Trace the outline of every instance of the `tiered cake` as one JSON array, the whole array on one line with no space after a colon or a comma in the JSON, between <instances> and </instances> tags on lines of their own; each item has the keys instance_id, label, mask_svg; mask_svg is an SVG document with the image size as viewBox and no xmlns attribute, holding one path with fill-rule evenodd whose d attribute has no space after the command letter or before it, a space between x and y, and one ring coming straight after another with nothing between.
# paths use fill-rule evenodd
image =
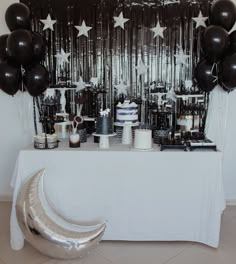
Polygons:
<instances>
[{"instance_id":1,"label":"tiered cake","mask_svg":"<svg viewBox=\"0 0 236 264\"><path fill-rule=\"evenodd\" d=\"M124 124L124 123L128 122L133 123L137 123L138 121L138 106L136 103L132 102L131 104L129 100L125 100L123 104L122 104L119 102L116 107L116 123Z\"/></svg>"},{"instance_id":2,"label":"tiered cake","mask_svg":"<svg viewBox=\"0 0 236 264\"><path fill-rule=\"evenodd\" d=\"M103 111L101 109L100 113L100 117L97 118L96 127L96 133L102 135L106 135L113 134L113 126L112 119L110 115L110 109L107 109Z\"/></svg>"}]
</instances>

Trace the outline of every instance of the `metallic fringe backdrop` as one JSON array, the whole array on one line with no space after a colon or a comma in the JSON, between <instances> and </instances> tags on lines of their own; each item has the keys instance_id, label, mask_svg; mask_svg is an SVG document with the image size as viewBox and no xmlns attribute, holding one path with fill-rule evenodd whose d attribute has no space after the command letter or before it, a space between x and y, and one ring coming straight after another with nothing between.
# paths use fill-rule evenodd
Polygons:
<instances>
[{"instance_id":1,"label":"metallic fringe backdrop","mask_svg":"<svg viewBox=\"0 0 236 264\"><path fill-rule=\"evenodd\" d=\"M48 48L45 64L48 68L51 78L51 85L56 84L62 76L73 83L78 81L81 76L86 83L93 77L98 77L98 81L108 92L108 98L112 98L114 94L114 85L118 85L122 79L128 86L130 98L142 96L144 88L154 81L163 83L176 89L186 80L192 79L194 67L201 57L201 37L204 27L196 28L192 17L197 17L201 9L203 16L209 16L210 1L202 0L195 1L185 0L135 0L20 0L32 10L32 30L39 32L47 38ZM60 52L61 48L66 52L70 53L69 62L65 67L60 67L57 63L55 55ZM54 25L54 31L48 30L43 31L43 25L39 19L46 19L48 14L57 21ZM179 48L183 48L184 53L190 56L187 65L177 64L174 55L179 52ZM124 17L130 19L125 25L124 31L121 27L114 27L114 16L118 16L122 10ZM92 28L88 33L88 37L83 36L77 37L78 32L74 25L81 25L84 19L86 24ZM153 38L154 34L150 29L156 26L158 20L162 27L168 27L164 32L164 38L159 37ZM145 75L138 76L136 68L141 59L149 67Z\"/></svg>"}]
</instances>

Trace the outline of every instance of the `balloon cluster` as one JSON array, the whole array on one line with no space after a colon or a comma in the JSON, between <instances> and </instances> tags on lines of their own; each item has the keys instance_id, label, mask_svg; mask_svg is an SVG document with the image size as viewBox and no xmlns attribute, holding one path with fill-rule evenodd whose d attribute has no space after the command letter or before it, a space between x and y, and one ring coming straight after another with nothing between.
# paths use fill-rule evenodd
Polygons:
<instances>
[{"instance_id":1,"label":"balloon cluster","mask_svg":"<svg viewBox=\"0 0 236 264\"><path fill-rule=\"evenodd\" d=\"M236 6L231 0L216 0L212 5L210 11L210 26L205 29L202 42L202 50L205 58L197 64L194 73L195 78L200 89L206 92L212 91L216 85L217 80L223 89L228 92L236 87L236 30L235 26L236 16Z\"/></svg>"},{"instance_id":2,"label":"balloon cluster","mask_svg":"<svg viewBox=\"0 0 236 264\"><path fill-rule=\"evenodd\" d=\"M44 58L46 51L46 41L39 33L30 31L31 23L31 14L29 8L25 5L21 3L14 3L7 8L5 15L6 23L11 32L10 34L0 35L0 88L6 93L13 96L20 89L27 90L31 96L38 96L47 89L49 82L49 74L45 67L39 63Z\"/></svg>"}]
</instances>

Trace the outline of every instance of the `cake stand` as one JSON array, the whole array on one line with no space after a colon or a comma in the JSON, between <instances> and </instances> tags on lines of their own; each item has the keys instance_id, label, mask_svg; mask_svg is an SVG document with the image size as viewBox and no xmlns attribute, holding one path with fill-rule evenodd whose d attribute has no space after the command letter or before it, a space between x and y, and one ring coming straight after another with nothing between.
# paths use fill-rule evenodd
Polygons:
<instances>
[{"instance_id":1,"label":"cake stand","mask_svg":"<svg viewBox=\"0 0 236 264\"><path fill-rule=\"evenodd\" d=\"M114 125L116 126L123 127L122 136L122 144L128 145L132 144L132 127L136 127L140 125L140 123L139 122L133 123L128 122L126 123L121 123L115 122Z\"/></svg>"},{"instance_id":2,"label":"cake stand","mask_svg":"<svg viewBox=\"0 0 236 264\"><path fill-rule=\"evenodd\" d=\"M104 149L108 149L110 147L109 138L117 135L115 134L117 133L109 134L100 134L94 133L91 135L100 137L99 144L99 148Z\"/></svg>"}]
</instances>

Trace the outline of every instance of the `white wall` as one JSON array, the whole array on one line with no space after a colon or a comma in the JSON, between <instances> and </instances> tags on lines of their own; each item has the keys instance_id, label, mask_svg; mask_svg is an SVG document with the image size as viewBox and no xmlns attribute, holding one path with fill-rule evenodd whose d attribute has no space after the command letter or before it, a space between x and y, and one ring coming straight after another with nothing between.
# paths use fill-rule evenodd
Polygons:
<instances>
[{"instance_id":1,"label":"white wall","mask_svg":"<svg viewBox=\"0 0 236 264\"><path fill-rule=\"evenodd\" d=\"M0 197L11 195L12 191L10 187L10 182L19 150L32 142L33 130L32 98L25 93L23 95L20 91L16 96L12 97L0 91L0 174ZM228 95L227 93L223 92L219 89L215 89L212 95L211 102L211 113L208 130L208 135L217 142L224 153L223 164L223 172L226 199L236 199L236 157L235 153L236 147L236 91ZM5 10L10 4L18 1L14 0L1 0L0 5L0 35L9 32L5 23Z\"/></svg>"},{"instance_id":2,"label":"white wall","mask_svg":"<svg viewBox=\"0 0 236 264\"><path fill-rule=\"evenodd\" d=\"M0 89L0 197L2 197L11 195L12 191L10 187L10 182L19 150L30 143L32 140L33 123L32 110L32 98L25 93L18 92L14 97L12 97L4 93ZM1 0L0 5L0 35L4 34L9 32L6 25L5 20L5 11L9 5L18 1L16 0ZM25 119L22 118L24 114ZM19 110L19 109L21 109L21 114Z\"/></svg>"}]
</instances>

